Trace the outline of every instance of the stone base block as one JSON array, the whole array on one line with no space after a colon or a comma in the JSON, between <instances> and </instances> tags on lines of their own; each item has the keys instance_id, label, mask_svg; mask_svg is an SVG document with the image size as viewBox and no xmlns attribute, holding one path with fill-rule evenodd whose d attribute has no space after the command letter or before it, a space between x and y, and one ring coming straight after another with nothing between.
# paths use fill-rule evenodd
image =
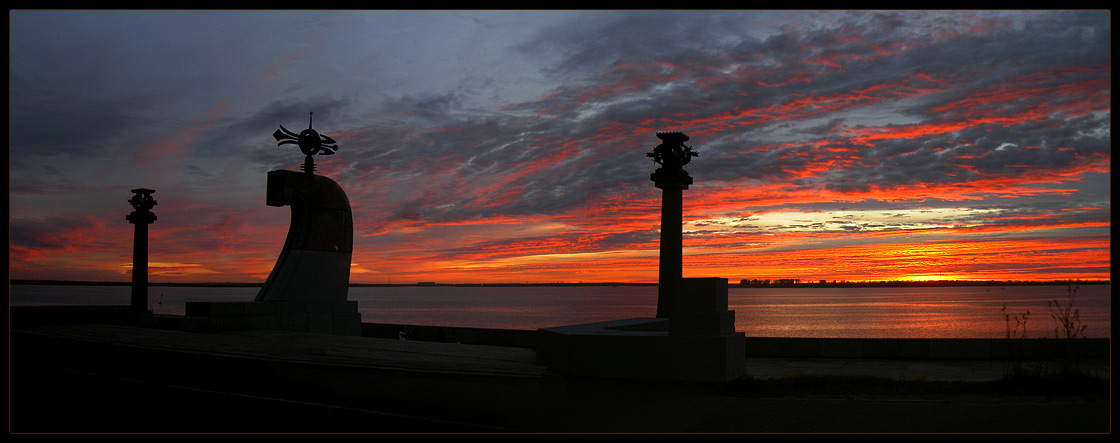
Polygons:
<instances>
[{"instance_id":1,"label":"stone base block","mask_svg":"<svg viewBox=\"0 0 1120 443\"><path fill-rule=\"evenodd\" d=\"M670 314L669 329L669 335L722 335L734 333L735 324L735 311L724 310L726 311L710 311L706 312L694 311L677 311Z\"/></svg>"},{"instance_id":2,"label":"stone base block","mask_svg":"<svg viewBox=\"0 0 1120 443\"><path fill-rule=\"evenodd\" d=\"M726 311L728 307L728 287L726 278L681 278L678 284L677 295L675 306L675 311Z\"/></svg>"},{"instance_id":3,"label":"stone base block","mask_svg":"<svg viewBox=\"0 0 1120 443\"><path fill-rule=\"evenodd\" d=\"M682 278L679 283L676 298L675 309L669 313L669 335L722 335L734 333L735 312L728 310L728 290L726 278Z\"/></svg>"}]
</instances>

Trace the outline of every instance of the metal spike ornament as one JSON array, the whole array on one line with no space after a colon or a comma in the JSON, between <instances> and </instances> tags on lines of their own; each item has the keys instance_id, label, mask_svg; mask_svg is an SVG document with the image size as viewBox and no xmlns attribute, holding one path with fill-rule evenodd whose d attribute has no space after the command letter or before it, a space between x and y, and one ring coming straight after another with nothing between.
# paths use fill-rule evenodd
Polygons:
<instances>
[{"instance_id":1,"label":"metal spike ornament","mask_svg":"<svg viewBox=\"0 0 1120 443\"><path fill-rule=\"evenodd\" d=\"M338 148L334 139L328 136L320 134L312 128L312 124L313 112L309 116L309 127L298 134L288 130L281 125L279 129L273 134L274 138L278 141L278 145L291 144L297 144L302 152L305 154L305 160L302 168L305 173L313 175L315 166L314 164L313 155L333 155Z\"/></svg>"}]
</instances>

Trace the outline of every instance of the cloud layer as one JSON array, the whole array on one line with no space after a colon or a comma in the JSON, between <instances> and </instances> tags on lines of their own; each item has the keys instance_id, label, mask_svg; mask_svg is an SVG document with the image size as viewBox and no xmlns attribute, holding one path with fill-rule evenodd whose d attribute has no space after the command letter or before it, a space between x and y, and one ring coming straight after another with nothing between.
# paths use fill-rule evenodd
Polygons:
<instances>
[{"instance_id":1,"label":"cloud layer","mask_svg":"<svg viewBox=\"0 0 1120 443\"><path fill-rule=\"evenodd\" d=\"M645 155L658 143L655 132L685 131L699 156L687 167L696 182L685 194L685 276L870 280L927 277L1001 279L1110 278L1110 15L1108 11L890 11L348 12L153 12L11 11L10 277L124 279L131 261L128 189L141 186L157 190L151 254L153 281L261 281L268 274L287 228L286 210L263 206L266 171L297 168L303 157L288 145L277 147L270 135L280 125L301 129L313 111L315 128L339 141L338 154L317 161L318 171L342 184L355 210L354 282L656 281L660 195L648 178L655 166Z\"/></svg>"}]
</instances>

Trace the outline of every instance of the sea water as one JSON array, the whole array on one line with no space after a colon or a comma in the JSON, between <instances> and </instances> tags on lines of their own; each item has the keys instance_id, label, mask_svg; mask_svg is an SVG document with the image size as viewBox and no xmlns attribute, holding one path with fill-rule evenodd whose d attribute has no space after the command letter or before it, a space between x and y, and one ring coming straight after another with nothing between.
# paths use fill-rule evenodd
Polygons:
<instances>
[{"instance_id":1,"label":"sea water","mask_svg":"<svg viewBox=\"0 0 1120 443\"><path fill-rule=\"evenodd\" d=\"M1070 286L1040 285L1036 286L973 286L834 288L809 287L787 288L729 288L729 309L735 311L736 329L751 337L890 338L1001 338L1025 316L1028 337L1053 337L1056 325L1048 301L1067 306ZM378 323L531 330L549 327L656 315L656 286L580 286L400 286L350 287L348 299L357 301L363 322ZM129 286L10 285L9 305L126 305L131 302ZM252 301L259 288L250 287L153 286L149 288L149 307L158 315L184 315L186 301ZM1077 285L1073 304L1089 338L1110 338L1110 285Z\"/></svg>"}]
</instances>

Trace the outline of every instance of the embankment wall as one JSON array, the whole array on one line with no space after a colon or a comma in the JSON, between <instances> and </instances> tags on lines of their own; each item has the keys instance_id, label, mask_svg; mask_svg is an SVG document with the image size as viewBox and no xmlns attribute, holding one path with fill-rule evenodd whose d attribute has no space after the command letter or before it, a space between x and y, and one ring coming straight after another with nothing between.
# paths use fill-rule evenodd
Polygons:
<instances>
[{"instance_id":1,"label":"embankment wall","mask_svg":"<svg viewBox=\"0 0 1120 443\"><path fill-rule=\"evenodd\" d=\"M1082 358L1110 358L1110 339L1094 338L1067 340L1049 338L1039 339L947 339L829 338L746 337L746 354L748 358L778 357L797 358L872 358L895 359L976 359L1055 358L1075 352ZM408 339L531 348L537 347L537 331L374 323L362 323L362 336L368 337L397 339L403 329Z\"/></svg>"},{"instance_id":2,"label":"embankment wall","mask_svg":"<svg viewBox=\"0 0 1120 443\"><path fill-rule=\"evenodd\" d=\"M860 358L915 359L1043 359L1074 355L1080 358L1107 359L1111 357L1111 338L1063 339L1048 338L1032 339L923 339L746 337L746 357L751 358L777 357L792 358ZM519 330L378 323L361 323L361 336L376 338L398 339L403 329L408 339L415 340L529 348L537 348L538 333L534 330ZM135 314L126 306L9 306L10 328L30 327L38 324L84 322L116 324L135 323Z\"/></svg>"}]
</instances>

